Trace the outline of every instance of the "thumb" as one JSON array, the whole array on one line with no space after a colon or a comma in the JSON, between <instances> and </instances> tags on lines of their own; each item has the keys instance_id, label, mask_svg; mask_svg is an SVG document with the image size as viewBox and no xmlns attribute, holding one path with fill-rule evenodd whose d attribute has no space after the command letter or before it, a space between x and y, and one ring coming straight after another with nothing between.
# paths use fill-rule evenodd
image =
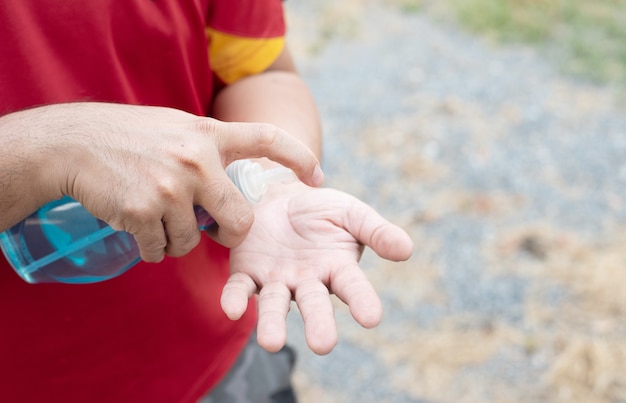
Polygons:
<instances>
[{"instance_id":1,"label":"thumb","mask_svg":"<svg viewBox=\"0 0 626 403\"><path fill-rule=\"evenodd\" d=\"M382 258L394 261L401 261L408 260L411 256L413 252L413 242L408 234L400 227L390 222L377 213L374 209L358 199L354 198L353 205L348 211L344 225L347 230L355 236L358 241L369 247Z\"/></svg>"}]
</instances>

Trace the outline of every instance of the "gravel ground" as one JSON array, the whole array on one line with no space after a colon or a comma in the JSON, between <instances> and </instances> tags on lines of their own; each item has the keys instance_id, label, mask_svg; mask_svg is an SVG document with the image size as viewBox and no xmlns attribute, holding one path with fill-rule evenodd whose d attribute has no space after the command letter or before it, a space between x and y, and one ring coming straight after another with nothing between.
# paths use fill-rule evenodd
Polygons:
<instances>
[{"instance_id":1,"label":"gravel ground","mask_svg":"<svg viewBox=\"0 0 626 403\"><path fill-rule=\"evenodd\" d=\"M303 402L626 402L626 229L626 105L611 88L592 86L562 75L535 50L519 46L496 47L419 13L404 13L380 1L311 2L287 2L292 44L302 71L319 103L326 133L324 162L328 185L359 196L409 232L417 245L414 257L407 263L391 264L366 251L362 264L382 297L386 317L378 328L365 331L353 322L346 309L337 303L340 342L331 354L319 358L305 348L301 320L294 313L289 318L290 342L300 353L295 380Z\"/></svg>"}]
</instances>

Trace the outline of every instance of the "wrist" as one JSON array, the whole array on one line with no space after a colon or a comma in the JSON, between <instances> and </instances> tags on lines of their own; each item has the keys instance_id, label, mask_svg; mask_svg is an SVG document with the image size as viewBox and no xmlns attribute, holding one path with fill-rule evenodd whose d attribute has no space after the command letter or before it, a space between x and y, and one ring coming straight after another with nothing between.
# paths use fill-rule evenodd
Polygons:
<instances>
[{"instance_id":1,"label":"wrist","mask_svg":"<svg viewBox=\"0 0 626 403\"><path fill-rule=\"evenodd\" d=\"M70 168L78 165L75 160L76 156L84 156L84 151L75 151L79 143L74 137L81 132L76 126L72 105L63 104L40 107L30 121L33 125L28 129L34 132L38 146L36 162L33 166L33 183L36 187L35 191L39 193L43 204L70 194L73 181Z\"/></svg>"},{"instance_id":2,"label":"wrist","mask_svg":"<svg viewBox=\"0 0 626 403\"><path fill-rule=\"evenodd\" d=\"M0 120L0 147L3 151L3 156L0 162L0 187L4 190L0 196L0 229L5 229L16 223L36 210L43 205L62 196L61 185L64 181L58 174L59 161L64 160L65 149L61 144L62 136L50 129L52 125L50 113L46 112L48 107L40 107L16 112L2 116Z\"/></svg>"},{"instance_id":3,"label":"wrist","mask_svg":"<svg viewBox=\"0 0 626 403\"><path fill-rule=\"evenodd\" d=\"M61 196L60 185L63 181L57 177L58 169L58 162L65 159L66 149L62 144L63 136L53 129L55 118L54 113L49 112L50 106L45 106L12 113L5 116L1 131L8 139L8 143L2 144L9 149L9 157L13 157L13 169L20 174L18 179L22 181L21 186L30 199L36 200L40 203L45 203Z\"/></svg>"}]
</instances>

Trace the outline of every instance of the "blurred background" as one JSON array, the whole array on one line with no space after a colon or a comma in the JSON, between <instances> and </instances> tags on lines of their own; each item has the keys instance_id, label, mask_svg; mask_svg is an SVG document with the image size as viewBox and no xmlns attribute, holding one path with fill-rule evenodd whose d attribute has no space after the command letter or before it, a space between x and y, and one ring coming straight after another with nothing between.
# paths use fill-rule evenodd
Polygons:
<instances>
[{"instance_id":1,"label":"blurred background","mask_svg":"<svg viewBox=\"0 0 626 403\"><path fill-rule=\"evenodd\" d=\"M388 263L366 250L362 264L381 296L385 312L382 324L372 331L360 328L341 304L335 304L341 341L330 355L318 358L305 347L301 318L292 313L289 318L289 342L299 353L295 382L302 402L626 402L626 0L327 0L303 1L287 0L290 45L320 107L325 133L324 163L328 185L360 197L409 232L416 245L414 257L406 263Z\"/></svg>"}]
</instances>

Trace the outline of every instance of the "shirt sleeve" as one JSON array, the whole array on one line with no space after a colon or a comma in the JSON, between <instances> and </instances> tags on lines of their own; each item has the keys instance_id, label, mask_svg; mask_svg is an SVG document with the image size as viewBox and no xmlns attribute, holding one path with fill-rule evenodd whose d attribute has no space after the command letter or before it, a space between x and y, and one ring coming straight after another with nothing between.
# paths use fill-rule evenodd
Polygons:
<instances>
[{"instance_id":1,"label":"shirt sleeve","mask_svg":"<svg viewBox=\"0 0 626 403\"><path fill-rule=\"evenodd\" d=\"M285 42L285 25L283 9L281 0L214 0L210 9L206 31L209 43L209 55L211 68L218 78L228 85L244 77L262 72L270 66L282 52Z\"/></svg>"}]
</instances>

